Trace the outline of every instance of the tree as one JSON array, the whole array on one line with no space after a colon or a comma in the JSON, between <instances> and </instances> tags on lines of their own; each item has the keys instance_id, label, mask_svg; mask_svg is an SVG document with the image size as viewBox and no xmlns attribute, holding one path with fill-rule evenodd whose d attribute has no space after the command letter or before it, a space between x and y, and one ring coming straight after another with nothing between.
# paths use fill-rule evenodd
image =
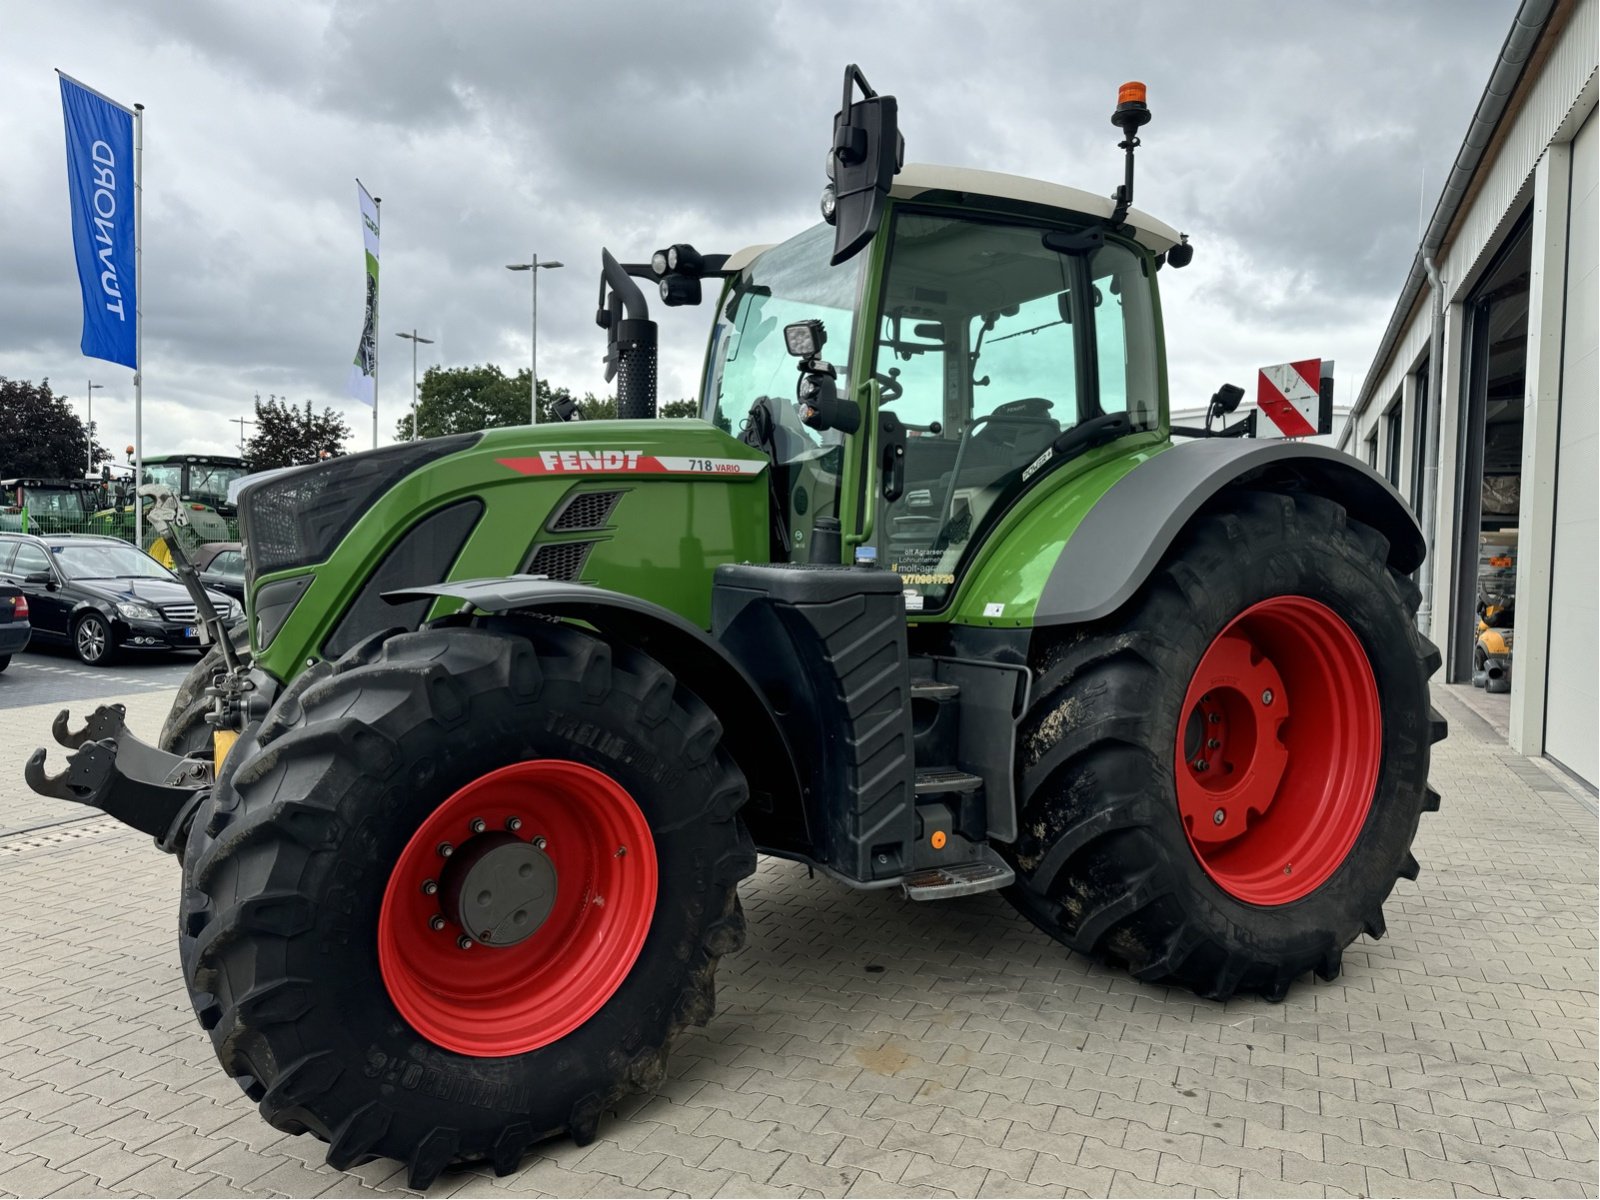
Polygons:
<instances>
[{"instance_id":1,"label":"tree","mask_svg":"<svg viewBox=\"0 0 1600 1200\"><path fill-rule=\"evenodd\" d=\"M660 417L667 418L690 418L699 416L699 403L692 399L681 399L660 404L658 412Z\"/></svg>"},{"instance_id":2,"label":"tree","mask_svg":"<svg viewBox=\"0 0 1600 1200\"><path fill-rule=\"evenodd\" d=\"M501 427L527 425L529 418L529 370L522 369L510 377L496 363L453 368L429 367L421 382L417 418L417 437L431 437ZM567 388L553 388L547 379L540 379L538 395L540 423L557 422L553 406L558 399L575 399L583 420L607 419L615 416L614 397L597 397L590 393L577 400ZM409 410L396 421L396 437L408 441L412 435L412 417Z\"/></svg>"},{"instance_id":3,"label":"tree","mask_svg":"<svg viewBox=\"0 0 1600 1200\"><path fill-rule=\"evenodd\" d=\"M248 441L245 457L251 470L262 470L279 467L317 463L324 457L342 454L345 443L353 434L344 417L330 407L316 414L308 399L303 410L273 396L265 403L257 399L255 403L255 431Z\"/></svg>"},{"instance_id":4,"label":"tree","mask_svg":"<svg viewBox=\"0 0 1600 1200\"><path fill-rule=\"evenodd\" d=\"M90 440L83 424L66 399L53 393L47 378L38 384L0 377L0 477L85 478ZM96 462L112 458L105 446L94 444Z\"/></svg>"}]
</instances>

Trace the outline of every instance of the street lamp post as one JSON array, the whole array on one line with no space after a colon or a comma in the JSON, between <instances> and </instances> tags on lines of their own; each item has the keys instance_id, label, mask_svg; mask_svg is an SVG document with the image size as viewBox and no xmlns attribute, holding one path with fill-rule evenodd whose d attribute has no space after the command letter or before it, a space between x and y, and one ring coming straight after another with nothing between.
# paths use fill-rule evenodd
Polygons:
<instances>
[{"instance_id":1,"label":"street lamp post","mask_svg":"<svg viewBox=\"0 0 1600 1200\"><path fill-rule=\"evenodd\" d=\"M412 413L412 429L411 440L417 440L417 344L434 344L433 339L420 337L414 328L411 332L399 332L397 336L411 341L413 346L413 374Z\"/></svg>"},{"instance_id":2,"label":"street lamp post","mask_svg":"<svg viewBox=\"0 0 1600 1200\"><path fill-rule=\"evenodd\" d=\"M92 413L92 394L94 390L103 390L103 385L93 383L92 379L87 381L86 398L86 424L88 445L87 458L88 464L86 478L92 477L94 473L94 447Z\"/></svg>"},{"instance_id":3,"label":"street lamp post","mask_svg":"<svg viewBox=\"0 0 1600 1200\"><path fill-rule=\"evenodd\" d=\"M508 271L529 271L531 279L532 304L530 354L530 424L538 424L537 401L537 372L536 368L537 348L537 273L538 269L556 269L565 265L559 261L540 262L535 252L530 262L517 264L506 264Z\"/></svg>"}]
</instances>

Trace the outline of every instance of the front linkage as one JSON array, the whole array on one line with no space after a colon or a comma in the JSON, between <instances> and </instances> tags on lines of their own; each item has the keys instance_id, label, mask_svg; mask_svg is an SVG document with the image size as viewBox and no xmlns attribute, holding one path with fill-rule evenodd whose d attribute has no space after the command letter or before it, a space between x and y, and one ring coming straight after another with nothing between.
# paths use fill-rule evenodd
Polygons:
<instances>
[{"instance_id":1,"label":"front linkage","mask_svg":"<svg viewBox=\"0 0 1600 1200\"><path fill-rule=\"evenodd\" d=\"M184 510L169 489L152 485L140 490L155 498L149 517L174 554L174 570L189 593L212 643L221 649L223 667L206 691L214 706L207 718L218 741L217 754L186 757L149 745L127 729L123 705L97 706L81 730L71 731L69 711L62 710L51 725L56 742L73 751L62 773L52 776L45 771L46 748L38 748L25 763L24 776L30 788L41 795L94 808L150 836L164 851L181 856L194 815L209 795L214 782L214 761L219 762L234 737L241 702L254 685L187 555L176 529L186 523Z\"/></svg>"}]
</instances>

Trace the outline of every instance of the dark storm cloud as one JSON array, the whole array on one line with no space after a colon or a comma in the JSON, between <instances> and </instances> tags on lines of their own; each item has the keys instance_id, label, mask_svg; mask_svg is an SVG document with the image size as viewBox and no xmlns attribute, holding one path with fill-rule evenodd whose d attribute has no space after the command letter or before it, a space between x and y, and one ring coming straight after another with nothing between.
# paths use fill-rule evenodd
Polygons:
<instances>
[{"instance_id":1,"label":"dark storm cloud","mask_svg":"<svg viewBox=\"0 0 1600 1200\"><path fill-rule=\"evenodd\" d=\"M147 437L150 449L222 448L257 390L343 406L364 445L371 413L339 396L358 330L362 283L352 175L384 195L382 431L387 437L408 401L410 361L393 332L415 326L437 340L420 362L527 361L528 277L503 271L533 250L569 265L540 277L540 370L560 384L600 390L600 335L591 322L600 246L631 258L678 239L715 251L780 238L812 222L842 63L858 60L876 86L899 95L909 158L1029 174L1108 193L1121 176L1109 114L1119 81L1145 78L1155 116L1141 153L1138 204L1194 236L1199 252L1191 269L1162 276L1176 400L1285 357L1338 356L1345 388L1356 385L1416 246L1419 177L1432 203L1516 6L1509 0L1434 3L1065 5L1028 3L532 4L187 2L115 7L71 1L9 6L0 51L0 141L9 157L0 192L0 375L104 376L110 385L97 409L118 443L132 431L127 372L81 359L54 65L117 97L148 103L145 252ZM693 391L708 309L663 314L664 395Z\"/></svg>"}]
</instances>

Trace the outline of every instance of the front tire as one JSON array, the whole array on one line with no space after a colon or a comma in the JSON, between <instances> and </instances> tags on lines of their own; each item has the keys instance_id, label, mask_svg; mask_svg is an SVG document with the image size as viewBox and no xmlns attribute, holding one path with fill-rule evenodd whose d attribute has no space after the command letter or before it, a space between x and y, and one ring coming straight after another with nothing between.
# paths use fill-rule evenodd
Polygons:
<instances>
[{"instance_id":1,"label":"front tire","mask_svg":"<svg viewBox=\"0 0 1600 1200\"><path fill-rule=\"evenodd\" d=\"M163 750L186 757L198 753L209 754L212 749L213 727L204 719L212 708L212 702L204 693L224 667L225 663L220 647L213 645L205 649L180 686L160 733L157 745ZM248 625L242 620L235 623L229 631L235 652L248 655L250 649Z\"/></svg>"},{"instance_id":2,"label":"front tire","mask_svg":"<svg viewBox=\"0 0 1600 1200\"><path fill-rule=\"evenodd\" d=\"M1018 768L1023 830L1012 852L1019 879L1009 897L1037 925L1075 950L1127 967L1139 979L1178 984L1219 1000L1245 989L1278 999L1307 971L1329 980L1339 973L1343 949L1360 934L1383 936L1382 906L1398 877L1418 875L1410 847L1421 813L1439 804L1426 782L1431 745L1445 729L1429 705L1427 680L1440 655L1414 631L1417 590L1386 564L1387 541L1331 501L1313 496L1241 491L1189 526L1138 595L1113 618L1035 639L1033 706L1022 724Z\"/></svg>"},{"instance_id":3,"label":"front tire","mask_svg":"<svg viewBox=\"0 0 1600 1200\"><path fill-rule=\"evenodd\" d=\"M374 639L295 680L257 730L240 740L186 855L182 955L192 1000L223 1064L277 1128L327 1139L330 1164L342 1169L380 1154L408 1163L410 1186L425 1189L446 1166L484 1160L508 1174L535 1142L566 1132L580 1143L594 1138L600 1116L624 1094L656 1085L677 1032L712 1015L715 962L743 940L736 882L754 870L754 849L736 814L748 794L712 713L653 659L569 626L530 622L513 633L447 627ZM530 845L547 834L555 897L537 933L509 945L457 926L480 885L448 876L452 858L481 865L502 850L545 870ZM573 922L571 912L619 912L620 922ZM509 877L504 872L481 885L485 896ZM566 992L544 984L565 970ZM606 944L637 943L607 957Z\"/></svg>"},{"instance_id":4,"label":"front tire","mask_svg":"<svg viewBox=\"0 0 1600 1200\"><path fill-rule=\"evenodd\" d=\"M114 659L115 647L111 626L102 615L92 611L81 616L73 626L72 637L73 650L80 661L87 665L98 666L108 665Z\"/></svg>"}]
</instances>

